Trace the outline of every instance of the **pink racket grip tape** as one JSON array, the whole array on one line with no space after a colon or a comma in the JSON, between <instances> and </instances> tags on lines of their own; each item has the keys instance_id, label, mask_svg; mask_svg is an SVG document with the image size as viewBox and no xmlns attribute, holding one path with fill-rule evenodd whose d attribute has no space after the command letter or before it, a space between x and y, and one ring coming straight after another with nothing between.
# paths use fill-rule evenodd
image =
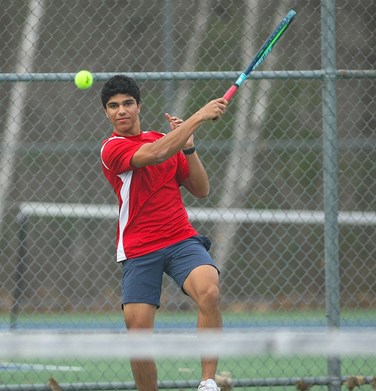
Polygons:
<instances>
[{"instance_id":1,"label":"pink racket grip tape","mask_svg":"<svg viewBox=\"0 0 376 391\"><path fill-rule=\"evenodd\" d=\"M231 86L227 91L223 97L225 99L229 102L235 94L238 88L238 86L236 86L235 84Z\"/></svg>"}]
</instances>

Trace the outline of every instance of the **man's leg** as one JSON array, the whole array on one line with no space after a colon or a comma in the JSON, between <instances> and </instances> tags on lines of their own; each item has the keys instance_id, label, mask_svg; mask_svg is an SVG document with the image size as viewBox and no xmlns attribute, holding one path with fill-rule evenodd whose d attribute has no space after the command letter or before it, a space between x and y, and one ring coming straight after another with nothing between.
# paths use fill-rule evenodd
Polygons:
<instances>
[{"instance_id":1,"label":"man's leg","mask_svg":"<svg viewBox=\"0 0 376 391\"><path fill-rule=\"evenodd\" d=\"M156 310L156 306L140 303L130 303L124 305L124 317L126 326L129 332L135 331L143 329L144 330L153 329ZM155 363L153 360L141 360L131 359L131 367L135 382L139 391L157 391L157 371Z\"/></svg>"},{"instance_id":2,"label":"man's leg","mask_svg":"<svg viewBox=\"0 0 376 391\"><path fill-rule=\"evenodd\" d=\"M197 325L199 330L206 329L222 329L222 319L220 307L220 301L219 278L217 270L212 265L203 265L195 268L189 275L184 283L183 288L186 293L198 304L198 321ZM217 368L218 360L217 358L211 359L202 358L202 380L214 379Z\"/></svg>"}]
</instances>

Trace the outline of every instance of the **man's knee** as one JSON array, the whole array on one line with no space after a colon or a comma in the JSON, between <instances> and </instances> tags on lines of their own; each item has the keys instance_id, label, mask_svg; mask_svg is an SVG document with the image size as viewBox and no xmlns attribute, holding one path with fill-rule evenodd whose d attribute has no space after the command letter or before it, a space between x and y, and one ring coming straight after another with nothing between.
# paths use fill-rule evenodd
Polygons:
<instances>
[{"instance_id":1,"label":"man's knee","mask_svg":"<svg viewBox=\"0 0 376 391\"><path fill-rule=\"evenodd\" d=\"M151 305L142 303L128 303L123 306L124 319L127 329L152 329L154 326L154 322L156 310L156 306Z\"/></svg>"}]
</instances>

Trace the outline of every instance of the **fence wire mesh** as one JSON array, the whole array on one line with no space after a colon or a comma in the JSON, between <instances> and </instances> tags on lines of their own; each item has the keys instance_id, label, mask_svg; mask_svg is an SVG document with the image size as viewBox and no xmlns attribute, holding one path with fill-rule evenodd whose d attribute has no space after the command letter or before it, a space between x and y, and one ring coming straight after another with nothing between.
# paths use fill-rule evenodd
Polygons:
<instances>
[{"instance_id":1,"label":"fence wire mesh","mask_svg":"<svg viewBox=\"0 0 376 391\"><path fill-rule=\"evenodd\" d=\"M115 258L116 199L101 172L99 154L101 141L111 133L98 95L108 74L127 73L138 79L142 98L141 121L144 130L168 131L164 113L168 112L186 118L206 102L224 93L283 16L293 7L297 12L297 19L257 73L242 86L220 122L204 125L196 135L197 148L210 177L211 193L207 199L198 200L183 192L184 199L195 227L212 240L212 255L221 267L221 284L226 327L275 326L326 326L327 296L324 216L323 101L323 22L329 12L336 38L336 68L330 76L336 80L336 107L327 108L336 121L336 133L339 219L338 240L341 324L345 326L376 326L376 216L376 140L374 135L376 106L374 3L345 0L332 9L329 1L246 0L214 1L145 0L137 2L67 0L63 2L39 0L1 2L0 20L0 103L0 219L1 263L0 306L1 328L123 328L120 310L120 269ZM162 327L193 326L193 304L166 277L158 323ZM308 363L289 362L297 376L319 375L327 370L313 360ZM88 69L96 75L93 86L85 92L74 87L73 76L79 69ZM343 364L342 371L369 375L375 366L365 360L350 360ZM237 370L239 377L268 377L261 360L250 372L248 364ZM103 377L121 379L121 364L104 369ZM3 384L29 382L26 377L9 374ZM31 370L30 382L43 382L36 370ZM171 378L171 364L162 369L164 378ZM282 377L285 369L280 365L273 374Z\"/></svg>"}]
</instances>

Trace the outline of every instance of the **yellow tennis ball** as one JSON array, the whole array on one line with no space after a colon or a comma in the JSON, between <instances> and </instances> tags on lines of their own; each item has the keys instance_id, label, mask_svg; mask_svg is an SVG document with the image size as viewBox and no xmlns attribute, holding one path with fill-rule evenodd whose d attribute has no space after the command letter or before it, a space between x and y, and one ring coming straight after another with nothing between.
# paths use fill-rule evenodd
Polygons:
<instances>
[{"instance_id":1,"label":"yellow tennis ball","mask_svg":"<svg viewBox=\"0 0 376 391\"><path fill-rule=\"evenodd\" d=\"M74 81L75 81L75 85L80 89L88 89L93 83L93 76L90 71L84 70L82 70L77 73L76 73Z\"/></svg>"}]
</instances>

